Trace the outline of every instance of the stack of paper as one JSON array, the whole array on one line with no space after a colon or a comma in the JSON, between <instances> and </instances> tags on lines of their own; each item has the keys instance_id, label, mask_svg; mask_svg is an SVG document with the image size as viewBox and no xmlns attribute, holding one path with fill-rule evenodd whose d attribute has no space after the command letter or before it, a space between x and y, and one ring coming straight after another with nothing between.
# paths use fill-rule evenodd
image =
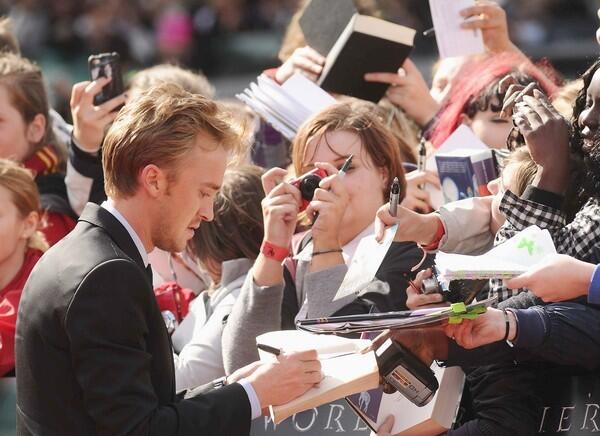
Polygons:
<instances>
[{"instance_id":1,"label":"stack of paper","mask_svg":"<svg viewBox=\"0 0 600 436\"><path fill-rule=\"evenodd\" d=\"M485 254L477 256L450 254L439 252L436 256L435 262L440 278L447 281L459 279L486 279L491 278L508 279L524 273L545 259L549 255L556 254L556 250L549 232L536 226L531 226L516 235L502 244L497 246Z\"/></svg>"},{"instance_id":2,"label":"stack of paper","mask_svg":"<svg viewBox=\"0 0 600 436\"><path fill-rule=\"evenodd\" d=\"M284 135L287 139L292 140L300 126L309 118L316 113L337 102L334 98L300 73L296 73L281 86L264 74L257 78L257 83L252 83L242 93L235 96L245 103L274 128Z\"/></svg>"},{"instance_id":3,"label":"stack of paper","mask_svg":"<svg viewBox=\"0 0 600 436\"><path fill-rule=\"evenodd\" d=\"M472 30L462 29L461 25L464 19L460 14L460 11L468 7L475 6L475 0L429 0L432 18L435 30L435 34L439 52L441 58L482 54L485 52L482 34L480 30Z\"/></svg>"}]
</instances>

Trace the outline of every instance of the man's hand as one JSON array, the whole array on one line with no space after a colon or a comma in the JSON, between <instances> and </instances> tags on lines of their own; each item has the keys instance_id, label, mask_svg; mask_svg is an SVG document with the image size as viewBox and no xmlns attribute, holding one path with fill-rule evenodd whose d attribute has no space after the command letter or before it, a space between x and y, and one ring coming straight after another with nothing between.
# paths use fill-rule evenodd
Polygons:
<instances>
[{"instance_id":1,"label":"man's hand","mask_svg":"<svg viewBox=\"0 0 600 436\"><path fill-rule=\"evenodd\" d=\"M246 378L252 385L258 397L262 409L270 405L275 406L285 404L300 396L322 381L321 365L316 350L299 352L284 353L277 357L276 361L262 363Z\"/></svg>"},{"instance_id":2,"label":"man's hand","mask_svg":"<svg viewBox=\"0 0 600 436\"><path fill-rule=\"evenodd\" d=\"M557 302L564 301L587 295L592 277L596 266L592 264L575 259L569 256L557 254L552 256L545 260L528 272L517 277L504 282L507 287L512 289L525 288L529 289L537 296L546 302Z\"/></svg>"},{"instance_id":3,"label":"man's hand","mask_svg":"<svg viewBox=\"0 0 600 436\"><path fill-rule=\"evenodd\" d=\"M376 72L372 73L367 73L364 77L366 81L383 83L390 85L386 95L391 102L400 108L421 127L425 126L437 113L440 108L439 104L434 100L430 93L429 88L422 75L414 63L408 58L397 73Z\"/></svg>"},{"instance_id":4,"label":"man's hand","mask_svg":"<svg viewBox=\"0 0 600 436\"><path fill-rule=\"evenodd\" d=\"M519 49L511 42L509 35L506 13L501 6L495 2L484 0L480 0L475 6L467 8L461 11L461 15L467 20L460 26L464 29L480 29L482 33L484 44L488 52L493 53L499 53L507 51L511 51L521 53Z\"/></svg>"},{"instance_id":5,"label":"man's hand","mask_svg":"<svg viewBox=\"0 0 600 436\"><path fill-rule=\"evenodd\" d=\"M322 71L325 63L325 58L309 46L304 46L295 50L292 54L277 70L275 76L277 83L283 83L296 72L300 72L312 81L316 82Z\"/></svg>"},{"instance_id":6,"label":"man's hand","mask_svg":"<svg viewBox=\"0 0 600 436\"><path fill-rule=\"evenodd\" d=\"M101 146L107 126L114 121L118 112L114 111L120 105L125 104L127 97L125 93L118 96L98 106L94 105L93 99L111 79L102 77L92 82L86 81L75 84L72 89L70 104L73 121L73 136L77 144L85 151L91 153L97 152Z\"/></svg>"},{"instance_id":7,"label":"man's hand","mask_svg":"<svg viewBox=\"0 0 600 436\"><path fill-rule=\"evenodd\" d=\"M486 313L479 315L473 320L464 320L459 324L448 324L445 328L446 335L462 347L468 349L476 348L485 345L503 340L506 333L506 320L503 311L498 309L488 308ZM512 312L508 312L510 327L508 339L513 340L516 333L516 321Z\"/></svg>"}]
</instances>

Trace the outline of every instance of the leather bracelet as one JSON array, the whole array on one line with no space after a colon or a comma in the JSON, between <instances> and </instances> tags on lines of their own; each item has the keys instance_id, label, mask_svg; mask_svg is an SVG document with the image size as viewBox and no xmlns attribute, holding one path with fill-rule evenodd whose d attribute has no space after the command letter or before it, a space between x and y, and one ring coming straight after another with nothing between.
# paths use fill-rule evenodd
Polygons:
<instances>
[{"instance_id":1,"label":"leather bracelet","mask_svg":"<svg viewBox=\"0 0 600 436\"><path fill-rule=\"evenodd\" d=\"M506 312L509 312L513 314L515 321L515 332L514 339L515 341L518 337L519 331L519 326L518 317L516 316L516 312L512 309L508 308L503 310ZM514 345L513 341L512 341L507 338L506 340L507 344L511 347L514 347Z\"/></svg>"},{"instance_id":2,"label":"leather bracelet","mask_svg":"<svg viewBox=\"0 0 600 436\"><path fill-rule=\"evenodd\" d=\"M505 334L503 339L501 340L506 341L507 341L509 336L510 330L510 322L508 313L506 309L502 309L503 315L504 313L505 327Z\"/></svg>"},{"instance_id":3,"label":"leather bracelet","mask_svg":"<svg viewBox=\"0 0 600 436\"><path fill-rule=\"evenodd\" d=\"M341 249L333 249L329 250L325 250L313 252L312 255L313 257L319 255L331 253L341 253L344 251Z\"/></svg>"}]
</instances>

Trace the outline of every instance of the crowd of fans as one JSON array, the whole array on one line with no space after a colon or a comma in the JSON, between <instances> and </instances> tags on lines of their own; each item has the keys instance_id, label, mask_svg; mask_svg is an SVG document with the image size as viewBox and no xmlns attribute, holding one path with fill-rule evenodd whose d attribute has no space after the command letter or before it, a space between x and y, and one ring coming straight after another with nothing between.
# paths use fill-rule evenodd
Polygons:
<instances>
[{"instance_id":1,"label":"crowd of fans","mask_svg":"<svg viewBox=\"0 0 600 436\"><path fill-rule=\"evenodd\" d=\"M548 39L536 26L564 6L559 1L543 0L505 3L505 8L517 18L509 25L505 9L485 0L463 14L474 19L467 26L482 29L487 54L438 61L430 88L410 59L398 73L371 72L364 79L390 85L385 98L377 104L344 97L303 124L291 143L240 103L220 101L240 139L214 203L183 253L155 249L149 254L156 296L172 335L177 391L186 390L230 374L258 359L254 338L268 331L294 328L296 319L411 309L441 302L441 296L418 293L421 281L430 276L436 250L473 255L487 251L532 224L550 230L559 255L538 269L507 283L492 279L483 292L498 297L498 306L472 322L434 332L395 332L390 335L430 365L434 358L465 368L475 418L448 432L452 435L534 435L540 412L531 383L538 367L528 366L531 360L597 369L600 362L599 322L600 276L595 266L600 262L600 146L597 135L600 124L600 60L578 79L565 83L549 64L535 65L519 47L518 41ZM297 71L316 81L325 59L307 46L292 16L300 5L293 0L219 1L59 1L21 0L3 6L11 19L0 24L0 236L3 242L0 248L0 373L13 373L16 314L24 284L42 253L65 237L74 227L87 202L101 203L106 199L103 145L108 131L115 134L121 121L119 107L134 105L149 92L169 92L166 83L176 84L179 91L214 99L214 89L205 76L168 63L177 62L209 71L203 39L240 30L281 29L292 19L280 52L281 66L264 72L281 84ZM490 195L447 204L435 211L425 184L440 186L436 172L415 169L418 144L425 141L431 154L461 125L467 125L503 161L501 177L489 184ZM71 89L68 123L49 105L42 70L30 59L49 46L64 52L92 53L118 50L126 64L144 66L130 77L128 91L98 106L93 98L109 80L77 82ZM373 282L359 294L333 301L360 240L399 223L395 239ZM361 2L361 8L425 28L423 2ZM302 210L299 189L284 181L317 167L327 174L306 210ZM390 216L387 203L392 179L399 178L402 203L396 216ZM577 4L586 20L593 20L593 3ZM350 154L355 158L343 178L337 171ZM559 268L565 273L559 281L554 275ZM378 433L386 436L389 422ZM505 347L507 338L516 348Z\"/></svg>"}]
</instances>

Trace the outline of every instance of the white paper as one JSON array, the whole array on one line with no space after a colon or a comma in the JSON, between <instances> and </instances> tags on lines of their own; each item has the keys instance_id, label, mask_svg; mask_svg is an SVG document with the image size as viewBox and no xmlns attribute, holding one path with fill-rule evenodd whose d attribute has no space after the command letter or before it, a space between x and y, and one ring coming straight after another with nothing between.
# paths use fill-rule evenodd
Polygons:
<instances>
[{"instance_id":1,"label":"white paper","mask_svg":"<svg viewBox=\"0 0 600 436\"><path fill-rule=\"evenodd\" d=\"M473 30L463 29L459 26L464 22L464 18L460 15L460 11L464 9L475 5L475 0L429 0L431 11L440 58L474 55L475 54L481 54L485 52L482 35L480 30Z\"/></svg>"},{"instance_id":2,"label":"white paper","mask_svg":"<svg viewBox=\"0 0 600 436\"><path fill-rule=\"evenodd\" d=\"M474 256L451 254L440 252L436 255L435 263L441 277L446 280L459 279L479 279L498 278L507 279L524 273L544 260L547 256L556 254L556 250L549 232L536 226L530 226L502 244L495 247L483 255Z\"/></svg>"},{"instance_id":3,"label":"white paper","mask_svg":"<svg viewBox=\"0 0 600 436\"><path fill-rule=\"evenodd\" d=\"M235 96L245 103L274 128L284 135L287 139L292 140L300 126L314 114L337 102L334 98L300 73L296 73L281 86L264 74L257 78L257 83L252 83L241 93Z\"/></svg>"},{"instance_id":4,"label":"white paper","mask_svg":"<svg viewBox=\"0 0 600 436\"><path fill-rule=\"evenodd\" d=\"M437 166L435 156L438 153L446 153L461 149L485 150L490 148L480 140L468 126L461 124L435 152L435 153L428 157L426 163L426 169L437 172ZM441 190L430 184L426 184L426 191L429 192L431 204L434 209L437 209L444 204L444 198Z\"/></svg>"},{"instance_id":5,"label":"white paper","mask_svg":"<svg viewBox=\"0 0 600 436\"><path fill-rule=\"evenodd\" d=\"M376 241L374 234L363 238L360 242L353 257L351 262L348 266L348 270L341 285L336 294L333 301L336 301L344 297L357 293L370 283L374 278L393 241L397 228L397 224L387 229L384 235L384 239L381 244Z\"/></svg>"}]
</instances>

